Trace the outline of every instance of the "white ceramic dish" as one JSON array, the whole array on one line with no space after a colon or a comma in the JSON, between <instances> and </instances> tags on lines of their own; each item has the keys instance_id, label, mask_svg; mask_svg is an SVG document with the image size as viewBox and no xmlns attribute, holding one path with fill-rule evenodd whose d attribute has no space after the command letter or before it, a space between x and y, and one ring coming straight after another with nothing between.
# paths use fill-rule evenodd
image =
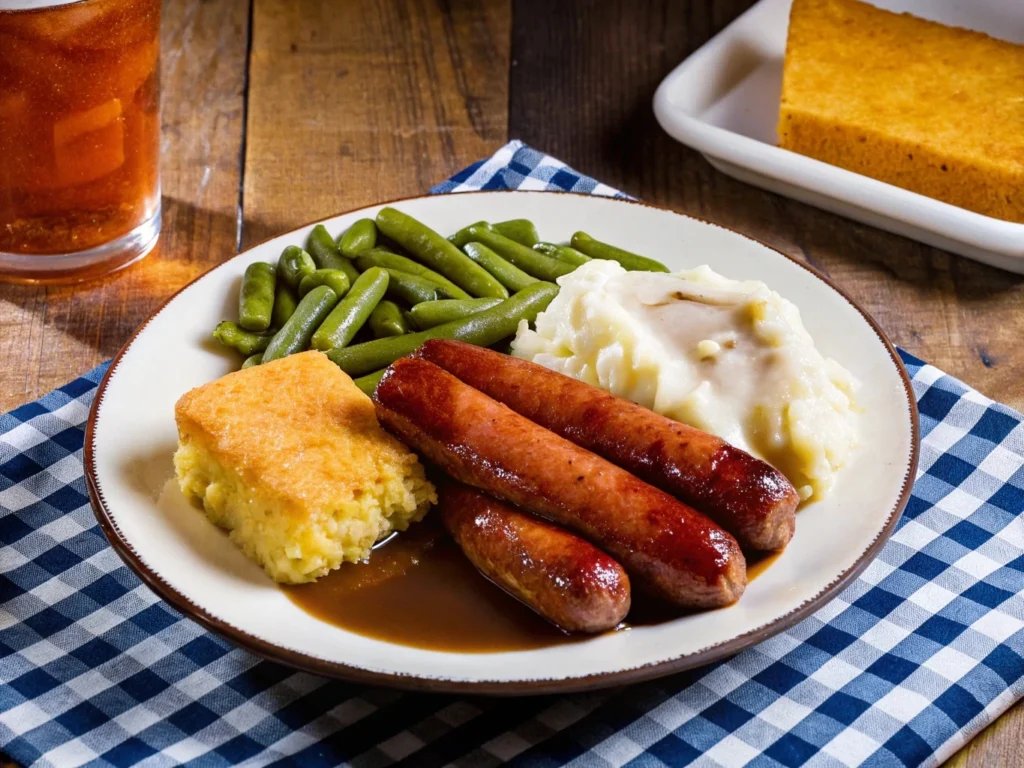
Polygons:
<instances>
[{"instance_id":1,"label":"white ceramic dish","mask_svg":"<svg viewBox=\"0 0 1024 768\"><path fill-rule=\"evenodd\" d=\"M158 310L118 355L99 389L87 429L85 463L93 503L107 536L126 562L166 600L236 643L283 662L316 672L413 688L499 693L532 693L590 688L653 677L725 656L776 633L818 607L860 571L884 543L908 497L917 462L917 418L908 378L894 351L868 316L815 272L764 245L723 228L662 209L621 200L540 192L493 192L416 198L394 204L444 233L474 221L529 217L547 239L566 240L576 228L659 257L674 269L707 263L728 277L762 279L800 306L806 324L824 355L835 357L863 382L863 446L827 500L800 511L795 540L770 568L750 585L740 603L729 608L547 649L495 654L463 654L421 650L373 640L321 623L297 607L180 495L172 476L171 456L177 444L172 406L184 392L237 368L239 362L213 347L208 336L218 321L234 315L241 275L250 262L276 260L285 245L304 243L311 225L255 247L197 279ZM375 206L323 221L333 234L381 207Z\"/></svg>"},{"instance_id":2,"label":"white ceramic dish","mask_svg":"<svg viewBox=\"0 0 1024 768\"><path fill-rule=\"evenodd\" d=\"M1024 224L1000 220L944 203L777 147L776 128L791 0L761 0L674 69L657 89L653 108L662 127L677 140L700 151L717 169L740 180L871 225L1017 273L1024 273ZM942 23L974 29L1014 42L1024 43L1024 4L1014 0L872 0L873 5L899 12L907 11Z\"/></svg>"}]
</instances>

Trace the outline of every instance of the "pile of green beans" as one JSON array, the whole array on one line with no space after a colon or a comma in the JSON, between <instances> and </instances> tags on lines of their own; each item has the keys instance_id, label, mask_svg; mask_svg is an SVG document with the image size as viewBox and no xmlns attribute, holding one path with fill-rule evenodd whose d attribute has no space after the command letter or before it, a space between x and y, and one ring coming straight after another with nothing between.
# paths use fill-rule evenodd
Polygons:
<instances>
[{"instance_id":1,"label":"pile of green beans","mask_svg":"<svg viewBox=\"0 0 1024 768\"><path fill-rule=\"evenodd\" d=\"M614 260L628 270L667 272L665 265L576 231L567 245L542 241L534 223L526 219L472 223L447 238L402 211L385 206L373 218L360 219L335 238L323 224L310 230L304 248L292 244L284 249L276 265L256 261L246 268L238 296L238 320L221 322L212 333L215 340L243 355L242 369L256 366L308 349L322 350L368 394L372 393L388 365L433 337L457 339L481 346L497 346L515 334L521 321L533 322L559 292L555 281L592 259Z\"/></svg>"}]
</instances>

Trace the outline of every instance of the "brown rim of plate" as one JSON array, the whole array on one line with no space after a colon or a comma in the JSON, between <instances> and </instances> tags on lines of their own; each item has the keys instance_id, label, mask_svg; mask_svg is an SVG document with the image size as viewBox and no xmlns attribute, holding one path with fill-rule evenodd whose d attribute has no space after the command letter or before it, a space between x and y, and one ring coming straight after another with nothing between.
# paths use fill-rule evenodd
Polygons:
<instances>
[{"instance_id":1,"label":"brown rim of plate","mask_svg":"<svg viewBox=\"0 0 1024 768\"><path fill-rule=\"evenodd\" d=\"M699 217L631 199L609 198L622 203L642 206L701 221L762 245L810 272L854 307L871 327L888 352L904 384L911 416L911 454L899 499L891 511L883 529L852 566L811 599L774 621L731 639L679 657L619 671L570 678L517 681L464 681L377 672L323 659L270 643L222 620L198 606L151 570L123 537L110 514L96 474L93 446L97 415L108 381L140 332L182 292L228 262L269 241L338 216L354 213L368 208L418 200L432 195L418 195L365 206L325 217L261 241L192 280L169 297L136 330L113 359L95 392L85 431L83 463L91 504L101 529L114 550L148 587L187 617L234 644L261 657L305 672L367 684L381 685L412 691L482 695L536 695L579 692L647 681L683 671L728 657L767 639L796 624L832 599L859 575L882 549L894 530L909 499L919 460L919 416L910 378L894 347L872 317L841 289L813 267L750 236ZM459 195L556 194L592 198L590 194L546 191L496 190L459 193Z\"/></svg>"}]
</instances>

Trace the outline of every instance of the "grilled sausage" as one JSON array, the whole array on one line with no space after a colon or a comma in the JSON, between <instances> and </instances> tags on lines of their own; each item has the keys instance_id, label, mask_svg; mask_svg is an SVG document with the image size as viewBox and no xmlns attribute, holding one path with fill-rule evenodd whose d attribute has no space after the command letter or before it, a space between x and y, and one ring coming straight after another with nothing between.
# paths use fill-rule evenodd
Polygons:
<instances>
[{"instance_id":1,"label":"grilled sausage","mask_svg":"<svg viewBox=\"0 0 1024 768\"><path fill-rule=\"evenodd\" d=\"M465 485L450 481L439 484L439 510L443 524L472 563L485 577L549 621L565 631L594 633L613 629L626 617L631 603L629 580L621 565L589 543L565 530L520 511Z\"/></svg>"},{"instance_id":2,"label":"grilled sausage","mask_svg":"<svg viewBox=\"0 0 1024 768\"><path fill-rule=\"evenodd\" d=\"M789 481L775 468L719 438L667 418L617 396L534 363L456 341L436 340L425 343L415 355L431 362L536 423L622 467L708 515L736 538L746 551L780 550L792 539L799 496Z\"/></svg>"},{"instance_id":3,"label":"grilled sausage","mask_svg":"<svg viewBox=\"0 0 1024 768\"><path fill-rule=\"evenodd\" d=\"M735 540L705 516L600 457L531 422L425 360L406 358L396 361L384 375L373 394L380 423L457 480L486 491L576 531L620 561L637 585L681 606L703 608L721 607L738 599L746 585L745 560Z\"/></svg>"}]
</instances>

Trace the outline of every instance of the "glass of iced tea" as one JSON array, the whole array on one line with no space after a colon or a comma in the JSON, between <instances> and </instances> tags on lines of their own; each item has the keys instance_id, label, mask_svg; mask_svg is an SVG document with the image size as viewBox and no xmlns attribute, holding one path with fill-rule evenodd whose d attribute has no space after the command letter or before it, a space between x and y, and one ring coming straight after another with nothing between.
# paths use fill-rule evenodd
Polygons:
<instances>
[{"instance_id":1,"label":"glass of iced tea","mask_svg":"<svg viewBox=\"0 0 1024 768\"><path fill-rule=\"evenodd\" d=\"M121 268L147 254L157 242L160 226L159 136L159 34L160 0L80 0L72 3L49 0L0 0L0 280L35 282L66 282L90 278Z\"/></svg>"}]
</instances>

